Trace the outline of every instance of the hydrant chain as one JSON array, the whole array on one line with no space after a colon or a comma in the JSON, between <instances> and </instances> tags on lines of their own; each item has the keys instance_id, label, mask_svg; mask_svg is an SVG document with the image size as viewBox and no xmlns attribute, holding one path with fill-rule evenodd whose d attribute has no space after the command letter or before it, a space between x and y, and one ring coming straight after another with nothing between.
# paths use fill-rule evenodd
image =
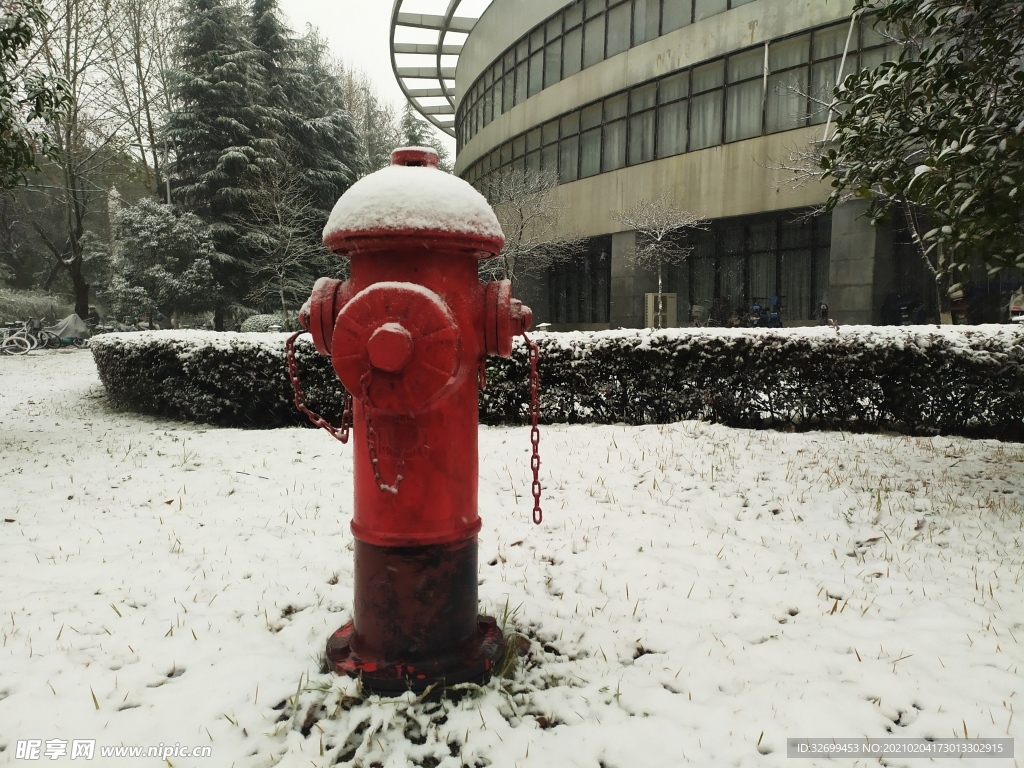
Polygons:
<instances>
[{"instance_id":1,"label":"hydrant chain","mask_svg":"<svg viewBox=\"0 0 1024 768\"><path fill-rule=\"evenodd\" d=\"M344 407L341 426L337 428L321 416L307 407L304 393L301 386L295 347L295 340L308 331L300 331L291 335L286 341L286 356L288 371L294 393L294 402L298 410L306 415L309 420L316 426L324 429L333 437L343 443L347 443L352 422L352 395L346 390L345 394Z\"/></svg>"},{"instance_id":2,"label":"hydrant chain","mask_svg":"<svg viewBox=\"0 0 1024 768\"><path fill-rule=\"evenodd\" d=\"M380 491L394 494L398 494L398 488L403 478L401 471L404 462L399 462L399 471L393 483L389 484L384 481L380 470L377 446L377 434L372 422L371 415L372 409L369 398L369 389L372 373L372 369L365 372L360 380L362 392L360 401L362 406L365 426L368 452L370 461L376 484Z\"/></svg>"},{"instance_id":3,"label":"hydrant chain","mask_svg":"<svg viewBox=\"0 0 1024 768\"><path fill-rule=\"evenodd\" d=\"M524 332L522 335L528 347L528 354L530 362L530 379L531 401L530 409L531 423L531 442L532 446L531 467L533 474L532 491L534 499L533 518L534 523L540 525L543 519L543 514L540 503L542 489L539 477L540 464L539 449L540 434L538 425L539 415L539 388L540 384L538 369L539 347Z\"/></svg>"}]
</instances>

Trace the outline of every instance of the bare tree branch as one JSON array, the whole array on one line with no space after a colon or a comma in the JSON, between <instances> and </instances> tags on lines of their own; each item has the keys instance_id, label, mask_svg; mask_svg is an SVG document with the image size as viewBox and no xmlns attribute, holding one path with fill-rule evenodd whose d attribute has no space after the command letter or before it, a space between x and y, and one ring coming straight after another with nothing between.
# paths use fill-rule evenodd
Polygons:
<instances>
[{"instance_id":1,"label":"bare tree branch","mask_svg":"<svg viewBox=\"0 0 1024 768\"><path fill-rule=\"evenodd\" d=\"M658 281L658 311L657 324L660 328L663 313L663 265L681 264L693 250L685 241L685 236L694 230L706 230L710 222L702 214L679 208L669 195L665 194L653 199L642 199L626 210L610 212L610 217L636 232L636 244L631 260L638 266L656 270Z\"/></svg>"},{"instance_id":2,"label":"bare tree branch","mask_svg":"<svg viewBox=\"0 0 1024 768\"><path fill-rule=\"evenodd\" d=\"M556 234L566 207L554 191L558 183L557 176L550 171L508 170L492 175L484 192L494 210L506 238L501 254L497 258L481 261L481 277L485 279L508 279L514 282L521 275L541 275L554 264L570 260L583 251L585 240L577 236Z\"/></svg>"}]
</instances>

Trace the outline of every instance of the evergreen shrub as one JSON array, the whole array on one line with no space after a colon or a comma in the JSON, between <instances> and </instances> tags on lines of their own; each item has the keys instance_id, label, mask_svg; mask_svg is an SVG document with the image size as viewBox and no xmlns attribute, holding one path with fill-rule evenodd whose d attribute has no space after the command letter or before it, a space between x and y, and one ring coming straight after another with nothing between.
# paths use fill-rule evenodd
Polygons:
<instances>
[{"instance_id":1,"label":"evergreen shrub","mask_svg":"<svg viewBox=\"0 0 1024 768\"><path fill-rule=\"evenodd\" d=\"M90 347L111 406L139 413L227 427L267 428L306 423L306 418L295 409L293 391L287 373L284 349L287 333L244 333L201 331L147 331L131 333L104 334L90 339ZM319 355L306 335L295 345L307 403L336 422L341 416L341 388L328 359Z\"/></svg>"},{"instance_id":2,"label":"evergreen shrub","mask_svg":"<svg viewBox=\"0 0 1024 768\"><path fill-rule=\"evenodd\" d=\"M547 423L665 423L687 419L700 419L745 428L891 430L914 435L948 434L1024 441L1024 329L1008 326L877 327L766 329L689 329L608 331L595 333L531 334L540 347L541 421ZM140 412L226 426L270 427L307 421L295 409L284 357L284 335L162 331L104 335L93 340L93 354L112 405ZM529 366L524 345L517 339L511 359L488 359L487 390L480 397L480 419L485 424L525 424L529 417ZM303 384L310 406L335 423L340 417L342 391L328 360L316 353L307 335L296 345Z\"/></svg>"}]
</instances>

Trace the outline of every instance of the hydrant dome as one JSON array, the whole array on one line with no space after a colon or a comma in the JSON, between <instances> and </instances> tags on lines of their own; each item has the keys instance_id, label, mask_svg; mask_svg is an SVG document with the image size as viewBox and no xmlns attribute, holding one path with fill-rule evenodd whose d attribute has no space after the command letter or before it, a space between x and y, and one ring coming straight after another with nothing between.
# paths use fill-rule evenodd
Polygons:
<instances>
[{"instance_id":1,"label":"hydrant dome","mask_svg":"<svg viewBox=\"0 0 1024 768\"><path fill-rule=\"evenodd\" d=\"M437 169L437 153L430 148L408 147L396 149L392 154L392 165L362 178L340 197L333 209L323 232L324 243L334 252L345 254L369 250L378 250L397 240L439 238L450 244L465 247L485 258L497 254L504 243L504 236L496 217L483 195L462 179Z\"/></svg>"}]
</instances>

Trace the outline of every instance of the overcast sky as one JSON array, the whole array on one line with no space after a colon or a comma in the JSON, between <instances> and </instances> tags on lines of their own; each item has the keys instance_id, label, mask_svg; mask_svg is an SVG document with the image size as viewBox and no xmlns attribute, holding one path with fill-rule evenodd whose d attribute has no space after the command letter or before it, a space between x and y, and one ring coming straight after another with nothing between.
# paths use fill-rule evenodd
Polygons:
<instances>
[{"instance_id":1,"label":"overcast sky","mask_svg":"<svg viewBox=\"0 0 1024 768\"><path fill-rule=\"evenodd\" d=\"M396 81L391 67L389 47L389 30L392 0L279 0L280 6L293 30L301 33L307 24L317 27L330 44L333 54L343 60L346 66L363 70L370 78L379 96L393 103L398 110L404 105L404 96ZM445 136L451 149L454 154L454 141Z\"/></svg>"},{"instance_id":2,"label":"overcast sky","mask_svg":"<svg viewBox=\"0 0 1024 768\"><path fill-rule=\"evenodd\" d=\"M375 85L380 96L388 99L399 107L403 102L403 96L391 70L389 47L389 26L392 3L388 0L280 0L280 6L294 31L301 33L307 24L315 26L330 43L335 56L342 58L347 66L361 69L367 73Z\"/></svg>"}]
</instances>

